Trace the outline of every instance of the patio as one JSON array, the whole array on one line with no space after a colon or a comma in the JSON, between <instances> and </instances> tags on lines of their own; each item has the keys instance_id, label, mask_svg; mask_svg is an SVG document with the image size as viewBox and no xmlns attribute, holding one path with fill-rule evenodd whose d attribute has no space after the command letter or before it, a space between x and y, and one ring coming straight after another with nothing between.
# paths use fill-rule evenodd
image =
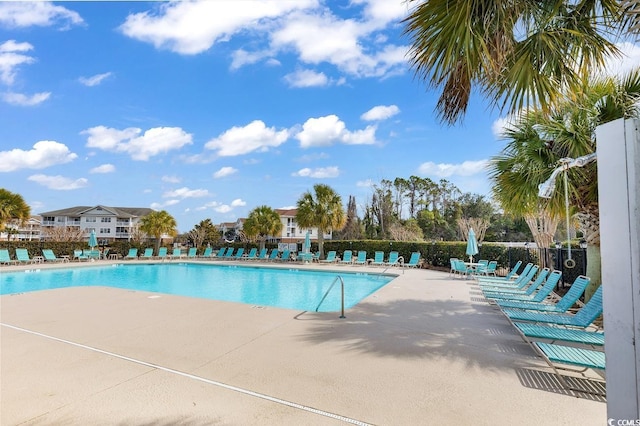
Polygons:
<instances>
[{"instance_id":1,"label":"patio","mask_svg":"<svg viewBox=\"0 0 640 426\"><path fill-rule=\"evenodd\" d=\"M108 288L72 288L1 296L1 424L339 424L344 423L390 425L434 424L523 425L559 424L602 425L606 419L606 402L600 397L563 390L547 366L516 333L502 314L479 297L472 281L449 278L446 272L391 268L399 277L346 313L346 319L338 319L338 313L313 313ZM346 268L371 272L382 268L323 266L321 270Z\"/></svg>"}]
</instances>

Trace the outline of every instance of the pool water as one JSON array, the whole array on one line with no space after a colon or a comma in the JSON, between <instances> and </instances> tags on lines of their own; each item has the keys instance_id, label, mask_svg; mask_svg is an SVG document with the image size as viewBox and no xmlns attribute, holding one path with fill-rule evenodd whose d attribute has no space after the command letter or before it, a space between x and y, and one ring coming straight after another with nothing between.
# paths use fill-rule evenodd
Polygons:
<instances>
[{"instance_id":1,"label":"pool water","mask_svg":"<svg viewBox=\"0 0 640 426\"><path fill-rule=\"evenodd\" d=\"M344 282L345 308L350 308L391 281L395 275L356 273L345 271L319 271L225 265L207 265L188 263L173 263L169 264L149 264L115 265L77 268L47 269L0 273L0 295L79 286L102 286L243 303L257 305L311 311L315 311L326 292L339 274ZM339 281L332 289L318 310L324 312L339 311L342 302Z\"/></svg>"}]
</instances>

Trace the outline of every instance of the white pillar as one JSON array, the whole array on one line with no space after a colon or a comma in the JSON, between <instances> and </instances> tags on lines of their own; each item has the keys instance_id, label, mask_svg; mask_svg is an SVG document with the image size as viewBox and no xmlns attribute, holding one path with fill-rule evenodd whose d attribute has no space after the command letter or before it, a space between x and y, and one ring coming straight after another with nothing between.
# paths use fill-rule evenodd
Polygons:
<instances>
[{"instance_id":1,"label":"white pillar","mask_svg":"<svg viewBox=\"0 0 640 426\"><path fill-rule=\"evenodd\" d=\"M636 119L619 119L596 128L601 242L607 389L607 414L609 419L640 419L640 340L640 153L640 121Z\"/></svg>"}]
</instances>

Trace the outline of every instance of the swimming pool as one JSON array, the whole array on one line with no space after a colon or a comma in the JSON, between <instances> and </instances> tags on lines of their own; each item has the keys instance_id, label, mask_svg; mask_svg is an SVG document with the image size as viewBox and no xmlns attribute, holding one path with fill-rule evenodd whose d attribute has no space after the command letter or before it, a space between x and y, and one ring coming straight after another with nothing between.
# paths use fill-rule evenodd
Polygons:
<instances>
[{"instance_id":1,"label":"swimming pool","mask_svg":"<svg viewBox=\"0 0 640 426\"><path fill-rule=\"evenodd\" d=\"M226 265L216 265L185 263L164 263L160 264L120 264L104 266L54 269L33 269L28 271L0 273L0 295L77 286L101 286L244 303L248 304L310 311L314 311L324 295L339 274L343 278L345 290L345 309L353 306L391 281L395 275L359 273L345 271L323 271ZM333 288L318 310L323 312L339 311L341 304L339 282Z\"/></svg>"}]
</instances>

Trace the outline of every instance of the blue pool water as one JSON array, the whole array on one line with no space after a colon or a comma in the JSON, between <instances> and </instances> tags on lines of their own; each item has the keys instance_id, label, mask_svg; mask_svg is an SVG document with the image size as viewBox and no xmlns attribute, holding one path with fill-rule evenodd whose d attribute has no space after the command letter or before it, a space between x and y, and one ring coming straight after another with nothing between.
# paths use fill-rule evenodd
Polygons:
<instances>
[{"instance_id":1,"label":"blue pool water","mask_svg":"<svg viewBox=\"0 0 640 426\"><path fill-rule=\"evenodd\" d=\"M389 275L328 271L318 271L224 265L207 265L188 263L138 264L56 269L48 269L0 273L0 295L77 286L103 286L244 303L256 305L313 311L338 275L343 278L345 290L345 308L351 307L392 280L394 276ZM338 282L321 305L319 311L340 311L340 286Z\"/></svg>"}]
</instances>

